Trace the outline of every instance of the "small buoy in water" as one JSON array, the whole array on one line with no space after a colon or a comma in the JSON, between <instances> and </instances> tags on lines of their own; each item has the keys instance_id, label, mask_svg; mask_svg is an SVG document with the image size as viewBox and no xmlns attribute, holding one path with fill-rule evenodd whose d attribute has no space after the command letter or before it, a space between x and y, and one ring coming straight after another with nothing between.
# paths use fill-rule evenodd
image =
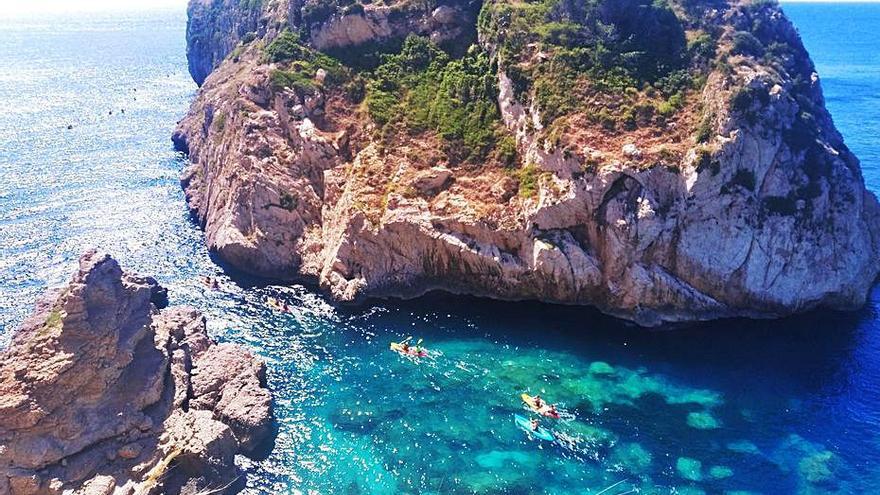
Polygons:
<instances>
[{"instance_id":1,"label":"small buoy in water","mask_svg":"<svg viewBox=\"0 0 880 495\"><path fill-rule=\"evenodd\" d=\"M67 128L68 130L72 130L73 129L73 125L71 124L72 125L68 125Z\"/></svg>"},{"instance_id":2,"label":"small buoy in water","mask_svg":"<svg viewBox=\"0 0 880 495\"><path fill-rule=\"evenodd\" d=\"M123 109L121 109L121 113L123 113L124 115L125 111L124 109Z\"/></svg>"},{"instance_id":3,"label":"small buoy in water","mask_svg":"<svg viewBox=\"0 0 880 495\"><path fill-rule=\"evenodd\" d=\"M113 110L109 111L109 115L113 115L113 111L111 111Z\"/></svg>"}]
</instances>

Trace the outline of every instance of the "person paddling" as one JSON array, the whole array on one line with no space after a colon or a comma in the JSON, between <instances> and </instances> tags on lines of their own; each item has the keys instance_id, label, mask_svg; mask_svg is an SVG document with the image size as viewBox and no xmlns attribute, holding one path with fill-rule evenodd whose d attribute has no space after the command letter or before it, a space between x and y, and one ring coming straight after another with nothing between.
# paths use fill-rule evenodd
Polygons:
<instances>
[{"instance_id":1,"label":"person paddling","mask_svg":"<svg viewBox=\"0 0 880 495\"><path fill-rule=\"evenodd\" d=\"M427 356L427 351L419 344L423 343L421 338L415 345L410 345L409 343L412 337L408 337L399 343L391 343L391 350L392 350L405 355L415 357L423 357Z\"/></svg>"},{"instance_id":2,"label":"person paddling","mask_svg":"<svg viewBox=\"0 0 880 495\"><path fill-rule=\"evenodd\" d=\"M539 395L535 395L534 398L534 405L535 409L540 410L547 404L544 404L544 403Z\"/></svg>"},{"instance_id":3,"label":"person paddling","mask_svg":"<svg viewBox=\"0 0 880 495\"><path fill-rule=\"evenodd\" d=\"M413 337L409 336L401 342L401 346L400 348L403 353L408 353L410 349L409 342Z\"/></svg>"},{"instance_id":4,"label":"person paddling","mask_svg":"<svg viewBox=\"0 0 880 495\"><path fill-rule=\"evenodd\" d=\"M203 285L207 287L212 290L219 290L220 288L219 281L215 278L207 275L202 278Z\"/></svg>"},{"instance_id":5,"label":"person paddling","mask_svg":"<svg viewBox=\"0 0 880 495\"><path fill-rule=\"evenodd\" d=\"M269 306L278 311L284 311L284 305L278 298L271 296L266 299L269 305Z\"/></svg>"}]
</instances>

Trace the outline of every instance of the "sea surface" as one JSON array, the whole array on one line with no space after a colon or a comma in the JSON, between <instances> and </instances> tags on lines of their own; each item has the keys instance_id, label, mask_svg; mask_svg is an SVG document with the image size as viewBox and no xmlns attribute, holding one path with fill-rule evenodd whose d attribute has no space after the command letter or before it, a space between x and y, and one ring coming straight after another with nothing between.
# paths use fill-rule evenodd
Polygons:
<instances>
[{"instance_id":1,"label":"sea surface","mask_svg":"<svg viewBox=\"0 0 880 495\"><path fill-rule=\"evenodd\" d=\"M183 12L158 11L0 19L0 345L4 344L45 287L64 283L84 248L96 245L113 253L125 267L158 277L171 291L172 302L204 308L214 338L245 344L268 360L270 385L276 395L278 436L266 460L244 463L250 493L334 494L455 493L560 494L689 493L878 493L880 478L880 294L876 290L866 308L853 313L814 313L782 321L725 321L683 330L653 332L637 329L587 309L436 296L415 301L339 309L308 288L273 286L226 270L207 253L201 231L190 221L177 180L184 160L173 152L169 136L197 90L186 72ZM835 121L862 163L867 184L880 192L880 5L786 4L816 62ZM518 396L523 392L538 393L564 408L563 420L543 422L560 439L556 443L533 439L514 425L514 414L527 415ZM411 335L431 349L431 357L414 361L389 351L389 343ZM265 305L268 296L286 297L294 308L293 314L276 314ZM221 278L222 291L208 291L198 281L206 273Z\"/></svg>"}]
</instances>

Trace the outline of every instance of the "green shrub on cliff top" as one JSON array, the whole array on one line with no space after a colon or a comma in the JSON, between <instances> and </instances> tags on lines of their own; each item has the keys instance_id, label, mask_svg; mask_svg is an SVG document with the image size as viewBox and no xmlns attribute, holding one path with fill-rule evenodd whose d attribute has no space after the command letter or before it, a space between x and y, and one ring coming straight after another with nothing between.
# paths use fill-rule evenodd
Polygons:
<instances>
[{"instance_id":1,"label":"green shrub on cliff top","mask_svg":"<svg viewBox=\"0 0 880 495\"><path fill-rule=\"evenodd\" d=\"M240 0L239 5L241 9L249 12L253 12L261 10L263 5L263 0Z\"/></svg>"},{"instance_id":2,"label":"green shrub on cliff top","mask_svg":"<svg viewBox=\"0 0 880 495\"><path fill-rule=\"evenodd\" d=\"M487 55L475 49L462 58L454 60L426 38L411 36L406 39L399 54L384 55L382 64L375 70L367 87L366 106L371 119L381 126L403 122L411 133L435 131L449 144L450 151L457 151L460 145L464 151L463 159L484 159L495 145L500 120L494 74Z\"/></svg>"},{"instance_id":3,"label":"green shrub on cliff top","mask_svg":"<svg viewBox=\"0 0 880 495\"><path fill-rule=\"evenodd\" d=\"M522 167L512 171L512 175L517 179L519 187L518 192L519 196L523 198L530 198L536 196L539 189L540 173L539 169L533 164L529 163Z\"/></svg>"},{"instance_id":4,"label":"green shrub on cliff top","mask_svg":"<svg viewBox=\"0 0 880 495\"><path fill-rule=\"evenodd\" d=\"M584 91L596 91L609 95L619 94L629 89L659 82L664 89L671 84L681 88L692 87L690 76L684 69L689 55L682 24L664 0L588 0L574 4L560 0L540 0L532 2L514 2L506 0L492 0L485 2L478 21L480 37L497 47L498 61L513 82L516 97L523 100L525 95L532 95L546 126L556 118L581 108L583 100L591 99ZM667 97L681 89L670 92Z\"/></svg>"},{"instance_id":5,"label":"green shrub on cliff top","mask_svg":"<svg viewBox=\"0 0 880 495\"><path fill-rule=\"evenodd\" d=\"M270 62L283 62L287 61L300 60L307 56L309 51L301 42L299 35L287 30L285 30L272 41L265 49L266 60Z\"/></svg>"},{"instance_id":6,"label":"green shrub on cliff top","mask_svg":"<svg viewBox=\"0 0 880 495\"><path fill-rule=\"evenodd\" d=\"M265 57L267 61L280 64L286 67L273 70L270 76L270 82L274 88L279 89L286 87L304 91L312 91L316 86L315 77L319 69L323 69L327 74L323 84L328 85L337 85L350 79L350 71L334 58L303 45L298 35L289 31L284 31L265 48Z\"/></svg>"},{"instance_id":7,"label":"green shrub on cliff top","mask_svg":"<svg viewBox=\"0 0 880 495\"><path fill-rule=\"evenodd\" d=\"M764 46L752 33L745 31L738 31L733 34L732 39L732 53L756 57L761 57L764 53Z\"/></svg>"},{"instance_id":8,"label":"green shrub on cliff top","mask_svg":"<svg viewBox=\"0 0 880 495\"><path fill-rule=\"evenodd\" d=\"M711 36L704 32L702 32L687 43L687 51L691 57L701 59L707 61L714 59L716 52L716 42Z\"/></svg>"},{"instance_id":9,"label":"green shrub on cliff top","mask_svg":"<svg viewBox=\"0 0 880 495\"><path fill-rule=\"evenodd\" d=\"M302 19L305 26L310 26L314 24L319 24L324 22L337 12L339 8L338 2L325 0L307 0L304 4L301 10Z\"/></svg>"},{"instance_id":10,"label":"green shrub on cliff top","mask_svg":"<svg viewBox=\"0 0 880 495\"><path fill-rule=\"evenodd\" d=\"M307 30L313 26L325 23L332 17L337 14L346 15L362 15L365 10L363 4L355 0L304 0L299 11L303 26ZM395 4L392 7L391 16L393 17L402 8ZM370 3L370 1L366 1L363 3ZM386 5L390 3L395 2L386 2Z\"/></svg>"},{"instance_id":11,"label":"green shrub on cliff top","mask_svg":"<svg viewBox=\"0 0 880 495\"><path fill-rule=\"evenodd\" d=\"M546 0L510 3L504 0L496 0L485 3L477 25L482 37L498 45L502 65L506 66L519 62L522 55L532 52L526 48L537 45L544 52L556 52L558 48L579 48L583 51L576 68L595 71L594 76L616 67L623 67L633 79L651 82L685 65L686 43L683 26L664 0L589 0L573 5L557 0Z\"/></svg>"},{"instance_id":12,"label":"green shrub on cliff top","mask_svg":"<svg viewBox=\"0 0 880 495\"><path fill-rule=\"evenodd\" d=\"M349 71L346 67L335 58L306 46L301 39L300 34L285 30L274 39L265 49L265 61L276 63L288 63L293 62L312 65L315 69L322 68L327 71L330 78L335 78L337 82L346 79Z\"/></svg>"},{"instance_id":13,"label":"green shrub on cliff top","mask_svg":"<svg viewBox=\"0 0 880 495\"><path fill-rule=\"evenodd\" d=\"M288 88L293 89L301 93L309 93L317 88L314 77L314 72L310 70L305 70L295 66L294 70L283 70L277 69L272 71L270 75L270 82L273 88L277 90Z\"/></svg>"}]
</instances>

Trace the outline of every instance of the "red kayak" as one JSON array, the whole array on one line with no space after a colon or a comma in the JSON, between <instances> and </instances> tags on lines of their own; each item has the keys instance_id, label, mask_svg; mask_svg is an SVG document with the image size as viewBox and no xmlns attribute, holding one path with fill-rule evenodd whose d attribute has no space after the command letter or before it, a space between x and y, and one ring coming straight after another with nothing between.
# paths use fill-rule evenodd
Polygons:
<instances>
[{"instance_id":1,"label":"red kayak","mask_svg":"<svg viewBox=\"0 0 880 495\"><path fill-rule=\"evenodd\" d=\"M425 357L428 355L426 350L424 348L416 346L412 346L405 349L403 343L391 343L390 346L391 350L393 350L401 354L413 357Z\"/></svg>"},{"instance_id":2,"label":"red kayak","mask_svg":"<svg viewBox=\"0 0 880 495\"><path fill-rule=\"evenodd\" d=\"M531 409L535 412L543 416L555 419L559 419L561 417L557 411L550 409L546 403L539 408L536 403L535 398L527 394L523 393L521 397L524 403Z\"/></svg>"}]
</instances>

